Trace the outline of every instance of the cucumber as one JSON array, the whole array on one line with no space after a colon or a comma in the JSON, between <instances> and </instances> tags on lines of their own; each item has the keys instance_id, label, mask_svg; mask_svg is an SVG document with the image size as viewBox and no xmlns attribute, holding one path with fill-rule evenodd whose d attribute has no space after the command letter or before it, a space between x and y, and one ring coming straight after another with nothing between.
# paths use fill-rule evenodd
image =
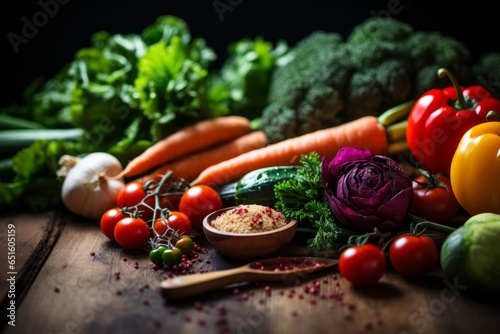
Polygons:
<instances>
[{"instance_id":1,"label":"cucumber","mask_svg":"<svg viewBox=\"0 0 500 334\"><path fill-rule=\"evenodd\" d=\"M274 188L275 184L288 180L294 177L299 169L303 168L303 166L272 166L258 169L248 173L239 180L236 185L236 189L234 195L236 205L243 204L258 204L273 207L277 201L274 192Z\"/></svg>"}]
</instances>

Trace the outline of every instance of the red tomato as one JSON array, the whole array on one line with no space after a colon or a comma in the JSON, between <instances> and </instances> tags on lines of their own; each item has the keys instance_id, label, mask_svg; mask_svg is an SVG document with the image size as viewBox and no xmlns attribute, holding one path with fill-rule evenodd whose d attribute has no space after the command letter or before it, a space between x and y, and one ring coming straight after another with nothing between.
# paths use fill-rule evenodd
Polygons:
<instances>
[{"instance_id":1,"label":"red tomato","mask_svg":"<svg viewBox=\"0 0 500 334\"><path fill-rule=\"evenodd\" d=\"M222 209L223 206L221 197L217 191L211 187L206 185L197 185L190 188L184 192L180 200L179 206L179 210L186 214L189 218L193 227L198 229L202 229L202 223L204 218L210 213L217 210Z\"/></svg>"},{"instance_id":2,"label":"red tomato","mask_svg":"<svg viewBox=\"0 0 500 334\"><path fill-rule=\"evenodd\" d=\"M150 238L150 230L149 226L142 218L127 217L120 220L116 225L114 231L114 236L117 243L124 248L133 249L142 247Z\"/></svg>"},{"instance_id":3,"label":"red tomato","mask_svg":"<svg viewBox=\"0 0 500 334\"><path fill-rule=\"evenodd\" d=\"M389 257L392 265L397 272L406 277L420 277L424 276L437 265L439 258L439 251L434 241L430 237L423 235L417 236L415 235L405 234L397 237L391 244L389 251Z\"/></svg>"},{"instance_id":4,"label":"red tomato","mask_svg":"<svg viewBox=\"0 0 500 334\"><path fill-rule=\"evenodd\" d=\"M414 196L413 197L409 212L415 215L436 223L445 224L450 222L456 215L461 206L456 199L452 189L450 179L444 175L434 176L429 176L420 175L415 177L412 184Z\"/></svg>"},{"instance_id":5,"label":"red tomato","mask_svg":"<svg viewBox=\"0 0 500 334\"><path fill-rule=\"evenodd\" d=\"M339 258L339 270L341 275L352 284L358 286L368 286L377 283L384 273L386 266L386 260L384 252L377 246L371 243L367 243L362 245L349 247L342 252Z\"/></svg>"},{"instance_id":6,"label":"red tomato","mask_svg":"<svg viewBox=\"0 0 500 334\"><path fill-rule=\"evenodd\" d=\"M182 212L178 211L171 211L171 215L167 218L168 226L172 229L176 230L179 235L187 235L191 234L192 228L190 220L188 216ZM159 236L163 235L170 236L172 233L167 232L167 224L161 217L156 220L154 226L154 230Z\"/></svg>"},{"instance_id":7,"label":"red tomato","mask_svg":"<svg viewBox=\"0 0 500 334\"><path fill-rule=\"evenodd\" d=\"M181 196L184 191L189 188L189 184L179 182L179 180L175 178L167 180L163 182L163 186L157 190L159 193L159 204L161 208L166 208L172 211L179 210L178 207ZM154 182L158 185L161 182L164 175L160 174L154 174L156 175L147 178L144 182L150 181Z\"/></svg>"},{"instance_id":8,"label":"red tomato","mask_svg":"<svg viewBox=\"0 0 500 334\"><path fill-rule=\"evenodd\" d=\"M120 208L116 207L117 208L112 208L106 211L103 215L100 220L100 228L103 233L111 240L115 241L114 232L115 227L118 222L122 219L127 217L127 215L123 213Z\"/></svg>"},{"instance_id":9,"label":"red tomato","mask_svg":"<svg viewBox=\"0 0 500 334\"><path fill-rule=\"evenodd\" d=\"M117 196L117 206L121 208L127 208L131 211L134 211L131 208L139 209L140 217L147 221L151 220L153 217L155 205L155 196L150 196L146 199L145 199L148 194L144 188L142 181L131 181L124 186L120 191ZM142 200L148 206L141 204Z\"/></svg>"},{"instance_id":10,"label":"red tomato","mask_svg":"<svg viewBox=\"0 0 500 334\"><path fill-rule=\"evenodd\" d=\"M173 195L169 196L160 196L160 207L162 208L166 208L172 211L177 210L178 210L178 208L181 196Z\"/></svg>"}]
</instances>

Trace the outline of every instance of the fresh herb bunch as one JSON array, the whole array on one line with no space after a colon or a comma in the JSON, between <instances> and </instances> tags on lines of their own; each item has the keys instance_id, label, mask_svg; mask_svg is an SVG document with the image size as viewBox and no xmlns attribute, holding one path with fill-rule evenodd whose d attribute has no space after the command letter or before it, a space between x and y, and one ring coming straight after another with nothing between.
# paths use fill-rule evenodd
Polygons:
<instances>
[{"instance_id":1,"label":"fresh herb bunch","mask_svg":"<svg viewBox=\"0 0 500 334\"><path fill-rule=\"evenodd\" d=\"M319 154L313 151L307 155L302 155L299 162L305 167L300 169L294 178L282 182L275 185L274 190L277 201L275 207L278 211L282 212L287 219L296 219L301 223L307 223L318 229L316 234L313 239L308 240L307 245L309 249L318 250L331 249L341 230L336 223L327 201L324 185L321 178L321 162Z\"/></svg>"}]
</instances>

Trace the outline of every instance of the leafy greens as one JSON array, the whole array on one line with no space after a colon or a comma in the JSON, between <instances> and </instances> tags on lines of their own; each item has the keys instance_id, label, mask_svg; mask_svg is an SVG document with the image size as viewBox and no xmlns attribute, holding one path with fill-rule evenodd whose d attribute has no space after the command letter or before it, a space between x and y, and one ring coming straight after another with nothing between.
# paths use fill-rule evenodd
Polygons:
<instances>
[{"instance_id":1,"label":"leafy greens","mask_svg":"<svg viewBox=\"0 0 500 334\"><path fill-rule=\"evenodd\" d=\"M49 208L60 201L60 195L48 196L37 196L38 190L57 189L62 185L55 173L58 158L64 154L82 155L98 151L111 153L124 164L142 152L158 140L184 127L200 120L231 114L238 114L252 118L260 115L260 110L267 102L267 93L271 72L288 49L283 41L276 49L268 42L260 38L237 41L228 47L228 57L219 69L213 68L217 56L202 38L193 38L185 21L178 17L167 15L159 18L139 34L110 34L104 31L95 33L92 37L90 46L79 50L72 61L64 66L54 77L46 81L38 79L25 90L25 103L21 105L16 104L0 109L0 114L15 116L38 123L42 128L53 129L79 128L84 130L84 134L78 142L47 141L40 139L21 150L14 156L6 156L0 151L0 209L11 209L15 206L39 211ZM37 189L38 182L42 182L43 188Z\"/></svg>"}]
</instances>

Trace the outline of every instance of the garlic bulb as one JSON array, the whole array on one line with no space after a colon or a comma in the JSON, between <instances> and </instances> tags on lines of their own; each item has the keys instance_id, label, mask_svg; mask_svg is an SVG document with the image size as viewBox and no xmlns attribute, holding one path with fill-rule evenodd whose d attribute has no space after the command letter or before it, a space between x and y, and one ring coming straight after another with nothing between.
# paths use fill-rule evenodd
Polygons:
<instances>
[{"instance_id":1,"label":"garlic bulb","mask_svg":"<svg viewBox=\"0 0 500 334\"><path fill-rule=\"evenodd\" d=\"M61 194L64 205L72 212L88 218L99 219L109 209L116 206L116 200L118 193L124 186L124 180L121 178L113 178L123 170L121 163L117 158L110 154L102 152L96 152L81 158L65 155L60 158L59 162L62 166L58 172L58 176L66 177L63 182Z\"/></svg>"}]
</instances>

